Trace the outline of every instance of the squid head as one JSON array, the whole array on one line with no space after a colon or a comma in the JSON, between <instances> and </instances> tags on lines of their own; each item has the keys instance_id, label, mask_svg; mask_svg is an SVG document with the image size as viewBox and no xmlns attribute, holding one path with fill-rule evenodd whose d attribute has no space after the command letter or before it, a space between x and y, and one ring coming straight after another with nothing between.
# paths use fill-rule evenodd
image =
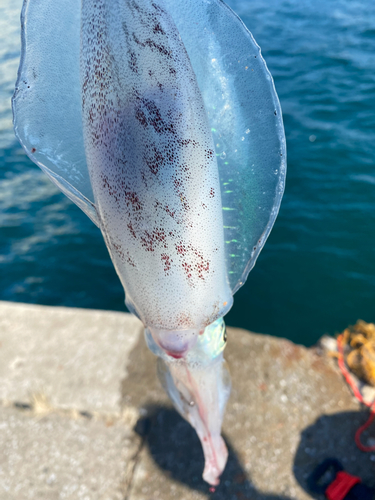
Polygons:
<instances>
[{"instance_id":1,"label":"squid head","mask_svg":"<svg viewBox=\"0 0 375 500\"><path fill-rule=\"evenodd\" d=\"M280 107L272 79L255 41L237 16L220 0L119 0L25 0L22 15L22 56L13 102L15 132L27 153L65 194L82 209L101 230L113 262L124 288L127 307L144 323L147 346L158 356L158 374L175 407L195 428L202 443L206 462L203 478L212 485L217 485L227 459L227 451L221 433L223 414L230 390L230 379L223 357L226 335L223 317L232 306L234 293L245 281L274 223L283 193L286 167L285 140Z\"/></svg>"}]
</instances>

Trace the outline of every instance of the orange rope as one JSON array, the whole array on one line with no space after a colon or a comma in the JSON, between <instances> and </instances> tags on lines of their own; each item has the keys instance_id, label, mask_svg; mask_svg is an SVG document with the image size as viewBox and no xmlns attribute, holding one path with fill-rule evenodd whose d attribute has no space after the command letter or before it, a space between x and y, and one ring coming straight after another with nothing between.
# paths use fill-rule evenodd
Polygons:
<instances>
[{"instance_id":1,"label":"orange rope","mask_svg":"<svg viewBox=\"0 0 375 500\"><path fill-rule=\"evenodd\" d=\"M364 401L362 395L354 382L351 377L345 365L343 348L342 341L344 335L340 334L337 339L338 353L339 351L338 364L340 369L344 377L348 384L351 388L356 398L363 404L370 408L370 414L368 420L356 431L355 438L355 442L357 446L361 451L366 452L371 452L375 451L375 446L366 446L362 444L361 440L361 436L364 431L371 425L375 417L375 399L371 404Z\"/></svg>"}]
</instances>

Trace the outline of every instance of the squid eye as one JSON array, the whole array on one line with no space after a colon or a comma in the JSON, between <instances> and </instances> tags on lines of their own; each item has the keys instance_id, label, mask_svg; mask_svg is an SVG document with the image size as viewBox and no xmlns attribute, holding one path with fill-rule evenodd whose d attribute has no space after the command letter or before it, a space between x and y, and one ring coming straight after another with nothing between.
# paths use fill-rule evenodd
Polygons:
<instances>
[{"instance_id":1,"label":"squid eye","mask_svg":"<svg viewBox=\"0 0 375 500\"><path fill-rule=\"evenodd\" d=\"M227 341L227 333L226 328L224 328L223 337L223 342L226 343Z\"/></svg>"}]
</instances>

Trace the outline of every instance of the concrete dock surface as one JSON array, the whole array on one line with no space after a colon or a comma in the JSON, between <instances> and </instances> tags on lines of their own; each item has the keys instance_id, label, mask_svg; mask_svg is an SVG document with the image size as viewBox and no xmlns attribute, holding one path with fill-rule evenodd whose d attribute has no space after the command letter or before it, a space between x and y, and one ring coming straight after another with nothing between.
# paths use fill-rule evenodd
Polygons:
<instances>
[{"instance_id":1,"label":"concrete dock surface","mask_svg":"<svg viewBox=\"0 0 375 500\"><path fill-rule=\"evenodd\" d=\"M336 362L321 349L298 346L286 340L228 327L228 343L225 353L231 372L233 386L224 421L223 434L229 450L229 459L219 487L213 493L201 478L203 470L203 454L196 433L175 411L163 391L156 376L156 358L147 350L143 337L143 327L137 319L126 313L41 306L0 302L0 500L194 500L302 500L320 497L307 491L306 478L317 464L327 457L337 457L349 473L360 476L365 484L375 487L375 453L360 452L354 442L355 430L367 420L368 414L352 395L336 366ZM364 444L374 442L375 428L363 435Z\"/></svg>"}]
</instances>

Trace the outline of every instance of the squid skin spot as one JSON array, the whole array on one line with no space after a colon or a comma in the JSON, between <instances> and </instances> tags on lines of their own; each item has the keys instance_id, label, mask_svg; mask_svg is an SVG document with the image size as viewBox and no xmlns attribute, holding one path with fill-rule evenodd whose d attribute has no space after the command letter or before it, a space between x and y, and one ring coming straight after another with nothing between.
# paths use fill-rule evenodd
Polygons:
<instances>
[{"instance_id":1,"label":"squid skin spot","mask_svg":"<svg viewBox=\"0 0 375 500\"><path fill-rule=\"evenodd\" d=\"M154 3L151 4L154 9L163 14L165 14L165 11L161 6Z\"/></svg>"},{"instance_id":2,"label":"squid skin spot","mask_svg":"<svg viewBox=\"0 0 375 500\"><path fill-rule=\"evenodd\" d=\"M165 240L166 236L164 230L158 228L151 233L147 232L149 231L144 231L144 236L141 237L142 247L144 247L146 251L152 252L155 250L155 246L161 245L162 244L164 248L168 248L167 247Z\"/></svg>"},{"instance_id":3,"label":"squid skin spot","mask_svg":"<svg viewBox=\"0 0 375 500\"><path fill-rule=\"evenodd\" d=\"M152 51L152 49L156 49L161 54L169 58L170 58L172 54L171 53L165 46L156 44L153 40L149 39L147 40L143 43L138 40L137 41L134 37L135 42L143 47L148 46Z\"/></svg>"},{"instance_id":4,"label":"squid skin spot","mask_svg":"<svg viewBox=\"0 0 375 500\"><path fill-rule=\"evenodd\" d=\"M185 261L182 265L182 267L184 270L186 274L188 279L192 278L191 269L193 267L186 262Z\"/></svg>"},{"instance_id":5,"label":"squid skin spot","mask_svg":"<svg viewBox=\"0 0 375 500\"><path fill-rule=\"evenodd\" d=\"M143 111L139 109L136 111L135 118L145 127L147 127L148 124L147 119Z\"/></svg>"},{"instance_id":6,"label":"squid skin spot","mask_svg":"<svg viewBox=\"0 0 375 500\"><path fill-rule=\"evenodd\" d=\"M182 244L178 245L176 244L175 246L177 253L181 255L185 255L186 251L186 249L184 245Z\"/></svg>"},{"instance_id":7,"label":"squid skin spot","mask_svg":"<svg viewBox=\"0 0 375 500\"><path fill-rule=\"evenodd\" d=\"M173 258L172 260L169 255L165 254L161 254L161 258L163 263L164 263L164 271L166 275L169 275L168 271L171 269L171 263L173 262Z\"/></svg>"},{"instance_id":8,"label":"squid skin spot","mask_svg":"<svg viewBox=\"0 0 375 500\"><path fill-rule=\"evenodd\" d=\"M124 251L123 253L121 245L114 243L113 242L113 246L117 252L121 259L122 260L124 260L125 256Z\"/></svg>"},{"instance_id":9,"label":"squid skin spot","mask_svg":"<svg viewBox=\"0 0 375 500\"><path fill-rule=\"evenodd\" d=\"M132 236L136 239L137 237L131 222L130 221L127 225L128 229L129 229Z\"/></svg>"},{"instance_id":10,"label":"squid skin spot","mask_svg":"<svg viewBox=\"0 0 375 500\"><path fill-rule=\"evenodd\" d=\"M161 27L159 23L158 23L154 26L153 31L155 33L159 33L163 35L165 34L164 30Z\"/></svg>"},{"instance_id":11,"label":"squid skin spot","mask_svg":"<svg viewBox=\"0 0 375 500\"><path fill-rule=\"evenodd\" d=\"M133 210L135 211L139 211L143 209L143 206L139 200L139 199L136 193L134 192L129 191L125 191L125 199L127 207L131 205Z\"/></svg>"},{"instance_id":12,"label":"squid skin spot","mask_svg":"<svg viewBox=\"0 0 375 500\"><path fill-rule=\"evenodd\" d=\"M128 63L131 70L132 71L137 74L138 72L137 58L135 53L133 52L132 51L129 55L129 61Z\"/></svg>"},{"instance_id":13,"label":"squid skin spot","mask_svg":"<svg viewBox=\"0 0 375 500\"><path fill-rule=\"evenodd\" d=\"M173 218L174 218L175 212L173 212L168 208L170 207L166 206L165 211L165 212Z\"/></svg>"},{"instance_id":14,"label":"squid skin spot","mask_svg":"<svg viewBox=\"0 0 375 500\"><path fill-rule=\"evenodd\" d=\"M128 254L126 261L127 259L128 264L135 268L136 266L134 262Z\"/></svg>"}]
</instances>

